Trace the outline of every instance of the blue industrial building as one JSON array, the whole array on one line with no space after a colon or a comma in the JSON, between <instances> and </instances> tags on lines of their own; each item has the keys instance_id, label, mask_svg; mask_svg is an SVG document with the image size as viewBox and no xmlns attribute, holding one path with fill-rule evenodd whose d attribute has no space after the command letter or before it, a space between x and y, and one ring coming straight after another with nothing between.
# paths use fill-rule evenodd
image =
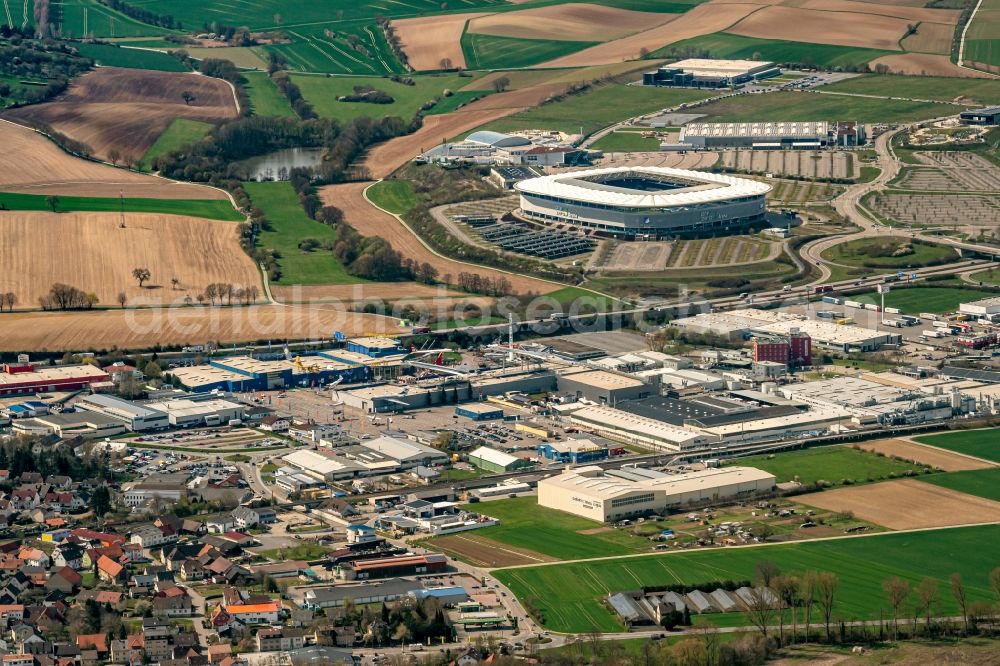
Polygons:
<instances>
[{"instance_id":1,"label":"blue industrial building","mask_svg":"<svg viewBox=\"0 0 1000 666\"><path fill-rule=\"evenodd\" d=\"M367 337L365 338L355 338L347 341L347 350L351 352L360 353L373 358L379 358L403 354L407 351L402 347L398 339L382 337Z\"/></svg>"},{"instance_id":2,"label":"blue industrial building","mask_svg":"<svg viewBox=\"0 0 1000 666\"><path fill-rule=\"evenodd\" d=\"M173 369L169 374L176 377L185 387L195 392L209 392L213 390L239 392L276 389L299 386L315 386L339 380L349 383L367 381L371 376L371 369L361 363L324 356L311 356L288 360L284 358L273 360L266 360L244 356L215 358L206 365Z\"/></svg>"},{"instance_id":3,"label":"blue industrial building","mask_svg":"<svg viewBox=\"0 0 1000 666\"><path fill-rule=\"evenodd\" d=\"M607 459L610 454L608 447L598 445L588 440L569 440L539 444L537 451L539 456L548 460L561 463L576 464L592 462Z\"/></svg>"},{"instance_id":4,"label":"blue industrial building","mask_svg":"<svg viewBox=\"0 0 1000 666\"><path fill-rule=\"evenodd\" d=\"M497 420L503 419L504 415L503 409L493 404L482 402L475 402L455 407L455 414L461 417L465 417L477 421Z\"/></svg>"}]
</instances>

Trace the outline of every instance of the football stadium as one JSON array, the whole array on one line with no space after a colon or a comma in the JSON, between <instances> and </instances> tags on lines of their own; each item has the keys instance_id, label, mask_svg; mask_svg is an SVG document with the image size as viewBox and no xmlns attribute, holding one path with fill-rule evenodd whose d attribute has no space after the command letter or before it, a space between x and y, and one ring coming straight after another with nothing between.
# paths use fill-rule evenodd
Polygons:
<instances>
[{"instance_id":1,"label":"football stadium","mask_svg":"<svg viewBox=\"0 0 1000 666\"><path fill-rule=\"evenodd\" d=\"M713 232L735 231L757 224L765 226L765 195L772 189L769 185L753 180L726 175L663 167L618 167L585 170L530 179L514 184L520 195L521 216L538 222L568 224L621 238L652 238Z\"/></svg>"}]
</instances>

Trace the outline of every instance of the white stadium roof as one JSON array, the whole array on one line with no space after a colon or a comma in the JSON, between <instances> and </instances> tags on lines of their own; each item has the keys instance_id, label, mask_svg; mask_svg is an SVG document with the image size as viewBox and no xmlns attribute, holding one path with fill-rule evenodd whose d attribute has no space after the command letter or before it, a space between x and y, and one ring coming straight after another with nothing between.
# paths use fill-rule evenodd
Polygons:
<instances>
[{"instance_id":1,"label":"white stadium roof","mask_svg":"<svg viewBox=\"0 0 1000 666\"><path fill-rule=\"evenodd\" d=\"M645 167L618 167L586 170L569 173L551 175L525 180L515 184L515 189L523 193L610 205L643 208L664 208L731 200L740 197L764 195L771 190L771 186L762 182L720 174L672 168L643 166ZM584 179L628 174L665 180L675 179L691 183L686 187L656 191L642 191L609 185Z\"/></svg>"}]
</instances>

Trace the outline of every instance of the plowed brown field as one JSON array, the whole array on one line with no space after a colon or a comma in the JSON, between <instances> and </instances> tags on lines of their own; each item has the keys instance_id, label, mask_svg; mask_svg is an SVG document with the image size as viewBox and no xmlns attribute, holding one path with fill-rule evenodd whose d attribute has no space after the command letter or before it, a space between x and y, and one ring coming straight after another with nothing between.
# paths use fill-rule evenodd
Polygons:
<instances>
[{"instance_id":1,"label":"plowed brown field","mask_svg":"<svg viewBox=\"0 0 1000 666\"><path fill-rule=\"evenodd\" d=\"M949 451L909 441L896 439L886 439L866 442L859 445L863 449L880 453L889 456L897 456L904 459L939 468L947 472L981 469L992 467L990 463L983 460L971 458Z\"/></svg>"},{"instance_id":2,"label":"plowed brown field","mask_svg":"<svg viewBox=\"0 0 1000 666\"><path fill-rule=\"evenodd\" d=\"M434 547L450 552L473 565L489 567L501 567L534 564L557 561L555 558L524 549L513 547L472 533L461 533L432 539L432 543Z\"/></svg>"},{"instance_id":3,"label":"plowed brown field","mask_svg":"<svg viewBox=\"0 0 1000 666\"><path fill-rule=\"evenodd\" d=\"M920 53L891 54L879 58L869 63L873 67L878 64L883 64L889 67L891 72L897 74L939 76L977 78L997 78L994 76L986 73L959 67L950 61L948 55L940 55Z\"/></svg>"},{"instance_id":4,"label":"plowed brown field","mask_svg":"<svg viewBox=\"0 0 1000 666\"><path fill-rule=\"evenodd\" d=\"M461 39L467 21L486 15L482 13L464 13L458 14L401 19L392 21L392 25L396 30L409 63L416 71L440 69L442 59L450 59L452 67L465 67L466 63L461 45Z\"/></svg>"},{"instance_id":5,"label":"plowed brown field","mask_svg":"<svg viewBox=\"0 0 1000 666\"><path fill-rule=\"evenodd\" d=\"M745 3L710 2L695 7L671 22L616 40L611 41L544 63L543 67L575 67L608 64L637 59L643 49L652 51L678 41L725 30L756 10L769 4L769 2Z\"/></svg>"},{"instance_id":6,"label":"plowed brown field","mask_svg":"<svg viewBox=\"0 0 1000 666\"><path fill-rule=\"evenodd\" d=\"M809 34L809 40L818 43L897 51L901 50L898 42L907 31L908 19L875 14L864 14L855 12L825 11L779 6L770 6L751 14L729 29L729 33L762 39L793 40Z\"/></svg>"},{"instance_id":7,"label":"plowed brown field","mask_svg":"<svg viewBox=\"0 0 1000 666\"><path fill-rule=\"evenodd\" d=\"M222 191L206 186L172 181L73 157L62 150L46 137L31 129L14 123L0 120L0 143L3 147L4 159L0 160L0 191L102 197L117 197L121 191L129 198L197 199L227 199L227 195Z\"/></svg>"},{"instance_id":8,"label":"plowed brown field","mask_svg":"<svg viewBox=\"0 0 1000 666\"><path fill-rule=\"evenodd\" d=\"M222 308L193 307L61 313L53 312L17 312L0 314L0 351L50 350L55 351L121 348L126 349L147 349L157 345L203 344L209 341L225 343L262 340L305 339L329 338L332 331L339 330L352 337L371 332L399 334L394 320L378 316L344 312L333 308L260 305L262 306Z\"/></svg>"},{"instance_id":9,"label":"plowed brown field","mask_svg":"<svg viewBox=\"0 0 1000 666\"><path fill-rule=\"evenodd\" d=\"M527 39L543 39L593 42L614 40L676 19L679 14L634 11L584 3L574 3L492 14L470 20L467 32Z\"/></svg>"},{"instance_id":10,"label":"plowed brown field","mask_svg":"<svg viewBox=\"0 0 1000 666\"><path fill-rule=\"evenodd\" d=\"M47 125L89 146L98 157L106 158L113 148L139 159L175 118L214 122L237 116L237 111L231 86L222 80L196 74L113 68L100 68L76 79L65 93L53 101L9 111L4 117L33 126ZM181 96L184 91L192 92L194 100L186 105Z\"/></svg>"},{"instance_id":11,"label":"plowed brown field","mask_svg":"<svg viewBox=\"0 0 1000 666\"><path fill-rule=\"evenodd\" d=\"M243 286L260 285L259 275L253 263L237 244L236 224L190 217L154 214L126 214L126 229L119 228L119 215L111 213L8 212L0 212L0 291L16 293L22 307L37 308L39 298L57 281L97 294L101 305L116 306L119 292L125 292L129 304L168 304L182 301L186 295L195 298L211 282L224 282ZM135 267L148 268L153 276L143 289L130 274ZM181 281L176 290L171 285L172 277Z\"/></svg>"},{"instance_id":12,"label":"plowed brown field","mask_svg":"<svg viewBox=\"0 0 1000 666\"><path fill-rule=\"evenodd\" d=\"M901 479L853 487L847 487L799 496L796 500L807 505L838 512L850 511L858 518L893 529L908 529L927 528L1000 521L1000 503L933 485L913 479Z\"/></svg>"}]
</instances>

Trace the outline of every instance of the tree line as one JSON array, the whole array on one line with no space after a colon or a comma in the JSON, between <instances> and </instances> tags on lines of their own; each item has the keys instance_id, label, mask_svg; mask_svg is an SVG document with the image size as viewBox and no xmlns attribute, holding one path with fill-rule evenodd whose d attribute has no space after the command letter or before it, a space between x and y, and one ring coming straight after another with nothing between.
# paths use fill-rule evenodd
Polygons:
<instances>
[{"instance_id":1,"label":"tree line","mask_svg":"<svg viewBox=\"0 0 1000 666\"><path fill-rule=\"evenodd\" d=\"M174 17L170 15L161 15L151 11L134 6L122 0L98 0L101 4L106 6L141 22L169 29L182 29L184 25L179 21L175 21Z\"/></svg>"},{"instance_id":2,"label":"tree line","mask_svg":"<svg viewBox=\"0 0 1000 666\"><path fill-rule=\"evenodd\" d=\"M74 310L91 309L99 303L98 297L93 293L83 291L73 286L62 283L54 283L50 288L49 292L39 298L39 303L43 310Z\"/></svg>"}]
</instances>

